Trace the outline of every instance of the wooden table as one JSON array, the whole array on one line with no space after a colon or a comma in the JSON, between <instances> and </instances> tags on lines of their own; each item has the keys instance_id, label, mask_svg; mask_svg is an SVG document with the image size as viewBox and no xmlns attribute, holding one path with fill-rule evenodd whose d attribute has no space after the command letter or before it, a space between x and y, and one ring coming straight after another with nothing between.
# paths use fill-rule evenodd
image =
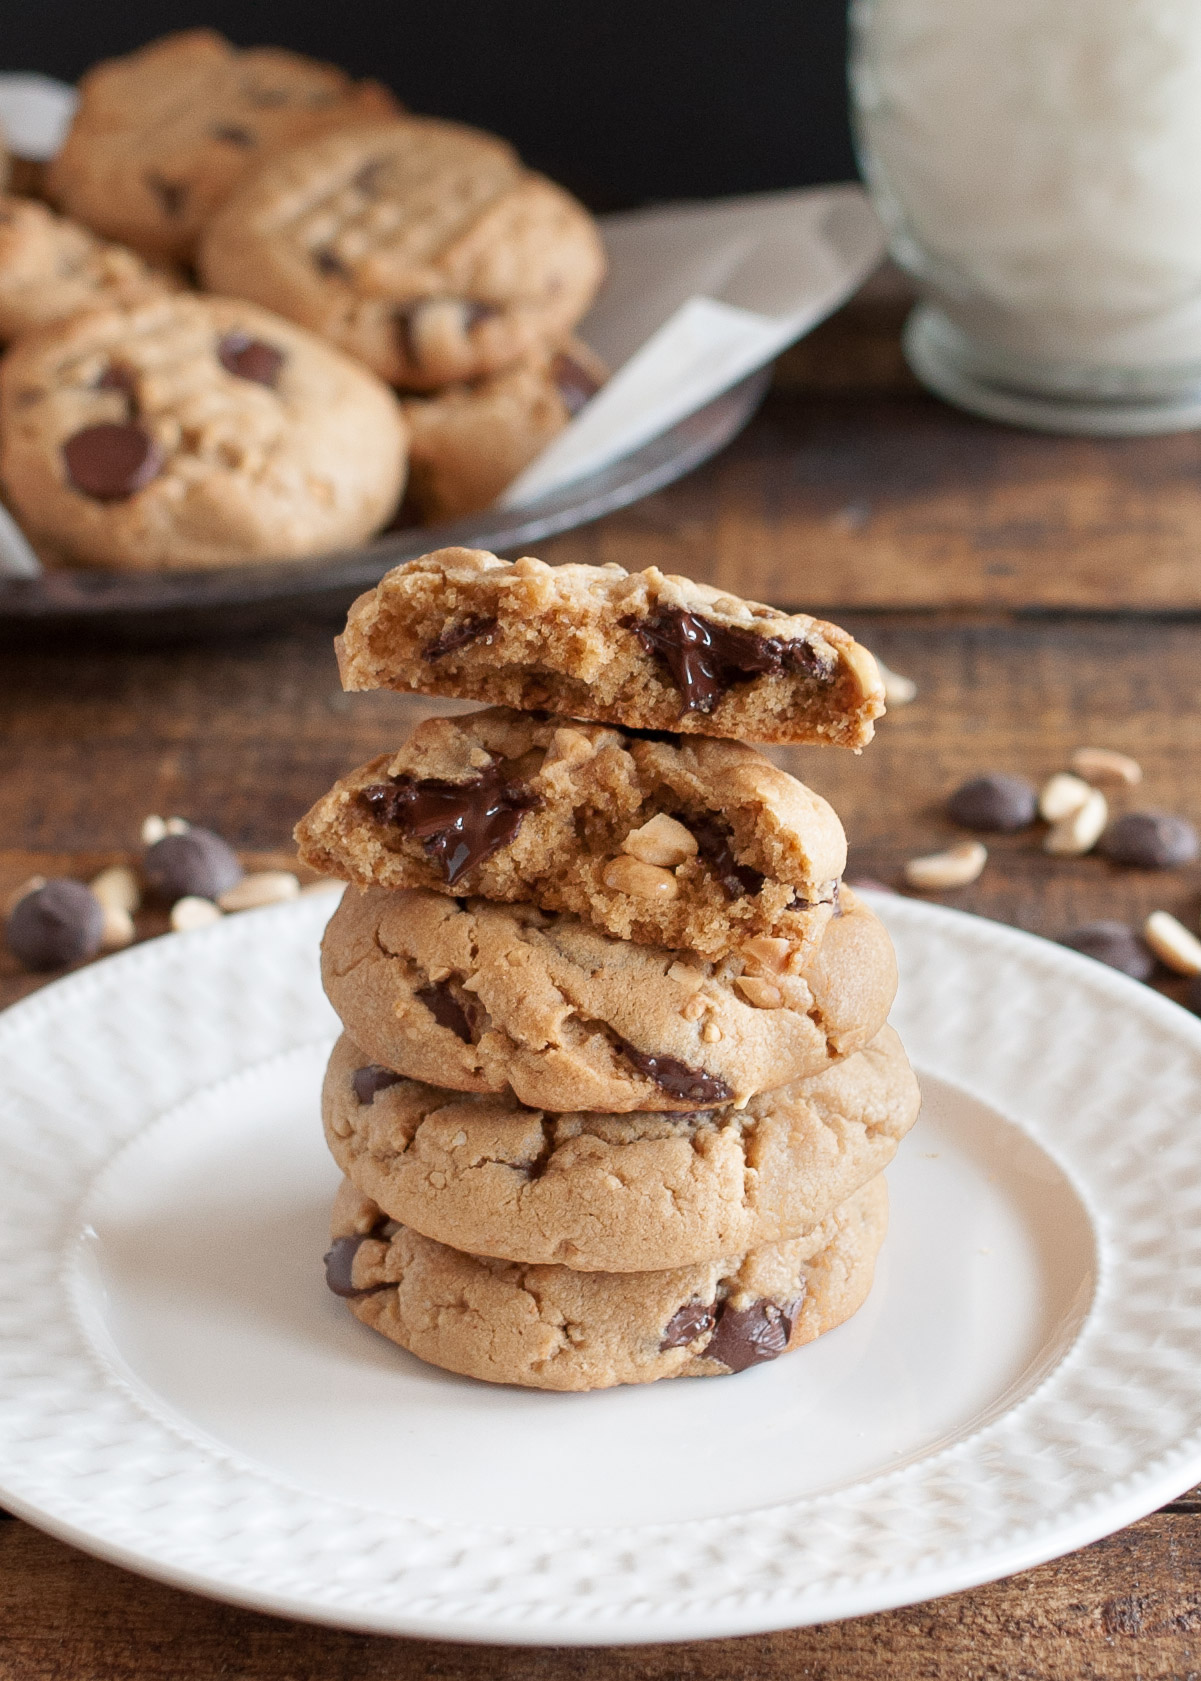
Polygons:
<instances>
[{"instance_id":1,"label":"wooden table","mask_svg":"<svg viewBox=\"0 0 1201 1681\"><path fill-rule=\"evenodd\" d=\"M917 702L887 718L864 756L808 750L782 755L838 807L852 842L852 871L895 882L903 858L951 837L940 804L949 789L978 769L1001 768L1043 778L1086 742L1133 752L1147 773L1137 801L1201 818L1201 448L1196 435L1123 442L1077 442L1006 430L962 416L917 392L898 357L903 294L886 278L785 359L764 412L730 451L688 481L541 551L547 559L654 563L782 604L828 610L919 686ZM292 1681L440 1676L455 1681L823 1677L1180 1677L1201 1673L1201 1490L1115 1536L1028 1575L912 1609L771 1636L672 1647L530 1651L391 1640L308 1627L209 1603L100 1564L14 1520L0 1524L0 1681L47 1677ZM0 892L37 870L85 872L135 851L141 818L153 810L209 823L259 858L285 854L294 819L341 771L396 742L427 703L339 692L328 625L283 625L271 640L155 651L44 649L0 655ZM1120 871L1097 859L1050 860L1027 835L996 844L984 876L945 901L1051 935L1102 914L1136 919L1160 904L1196 924L1200 868L1163 875ZM37 983L0 958L0 1001L10 1002Z\"/></svg>"}]
</instances>

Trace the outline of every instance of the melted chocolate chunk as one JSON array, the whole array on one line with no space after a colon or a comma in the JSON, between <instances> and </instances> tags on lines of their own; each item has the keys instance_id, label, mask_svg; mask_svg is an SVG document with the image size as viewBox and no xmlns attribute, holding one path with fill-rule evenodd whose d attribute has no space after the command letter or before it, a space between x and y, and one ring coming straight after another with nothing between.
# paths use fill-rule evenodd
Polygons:
<instances>
[{"instance_id":1,"label":"melted chocolate chunk","mask_svg":"<svg viewBox=\"0 0 1201 1681\"><path fill-rule=\"evenodd\" d=\"M370 1239L382 1239L385 1235L385 1227L369 1233L346 1236L334 1240L329 1251L324 1256L326 1283L331 1292L343 1298L355 1298L393 1287L384 1283L357 1289L353 1282L353 1265L355 1257L362 1244Z\"/></svg>"},{"instance_id":2,"label":"melted chocolate chunk","mask_svg":"<svg viewBox=\"0 0 1201 1681\"><path fill-rule=\"evenodd\" d=\"M114 501L130 497L150 483L162 469L165 457L158 443L136 423L100 423L83 429L66 440L61 447L68 476L76 489L98 501Z\"/></svg>"},{"instance_id":3,"label":"melted chocolate chunk","mask_svg":"<svg viewBox=\"0 0 1201 1681\"><path fill-rule=\"evenodd\" d=\"M774 1359L785 1351L802 1298L797 1298L783 1307L766 1300L759 1300L746 1309L736 1310L726 1306L719 1312L715 1333L702 1352L704 1357L720 1361L733 1372L740 1372L754 1365Z\"/></svg>"},{"instance_id":4,"label":"melted chocolate chunk","mask_svg":"<svg viewBox=\"0 0 1201 1681\"><path fill-rule=\"evenodd\" d=\"M726 1103L732 1099L733 1092L724 1080L703 1070L697 1070L670 1056L645 1053L620 1039L618 1045L621 1052L643 1076L651 1080L671 1096L700 1105Z\"/></svg>"},{"instance_id":5,"label":"melted chocolate chunk","mask_svg":"<svg viewBox=\"0 0 1201 1681\"><path fill-rule=\"evenodd\" d=\"M312 254L312 261L319 272L328 276L346 276L349 272L346 266L336 253L327 248L316 249Z\"/></svg>"},{"instance_id":6,"label":"melted chocolate chunk","mask_svg":"<svg viewBox=\"0 0 1201 1681\"><path fill-rule=\"evenodd\" d=\"M498 622L496 616L472 615L451 626L446 627L436 640L423 650L423 658L428 661L434 661L471 643L489 640Z\"/></svg>"},{"instance_id":7,"label":"melted chocolate chunk","mask_svg":"<svg viewBox=\"0 0 1201 1681\"><path fill-rule=\"evenodd\" d=\"M210 132L213 138L220 140L240 148L251 148L255 146L256 142L255 136L248 130L238 125L230 124L216 124L211 127Z\"/></svg>"},{"instance_id":8,"label":"melted chocolate chunk","mask_svg":"<svg viewBox=\"0 0 1201 1681\"><path fill-rule=\"evenodd\" d=\"M153 191L159 202L165 215L172 217L178 216L183 212L188 194L188 187L186 183L172 181L154 172L147 172L144 178L148 187Z\"/></svg>"},{"instance_id":9,"label":"melted chocolate chunk","mask_svg":"<svg viewBox=\"0 0 1201 1681\"><path fill-rule=\"evenodd\" d=\"M719 625L681 608L662 608L651 617L639 620L631 616L620 620L623 627L632 630L646 650L665 665L683 698L685 712L710 713L729 688L764 674L788 671L829 678L834 671L805 641L764 637L749 629Z\"/></svg>"},{"instance_id":10,"label":"melted chocolate chunk","mask_svg":"<svg viewBox=\"0 0 1201 1681\"><path fill-rule=\"evenodd\" d=\"M466 1044L472 1043L471 1025L465 1008L454 995L447 982L443 981L417 990L415 995L426 1007L439 1025L450 1030Z\"/></svg>"},{"instance_id":11,"label":"melted chocolate chunk","mask_svg":"<svg viewBox=\"0 0 1201 1681\"><path fill-rule=\"evenodd\" d=\"M678 1309L666 1326L660 1342L660 1351L666 1351L673 1348L685 1346L712 1329L715 1321L715 1308L694 1300L686 1303Z\"/></svg>"},{"instance_id":12,"label":"melted chocolate chunk","mask_svg":"<svg viewBox=\"0 0 1201 1681\"><path fill-rule=\"evenodd\" d=\"M676 813L676 817L693 835L697 842L699 854L729 898L733 900L757 893L764 885L765 876L751 867L737 863L731 844L731 831L713 814L691 815Z\"/></svg>"},{"instance_id":13,"label":"melted chocolate chunk","mask_svg":"<svg viewBox=\"0 0 1201 1681\"><path fill-rule=\"evenodd\" d=\"M565 353L558 353L552 362L551 375L569 415L574 416L580 411L600 387L600 382L587 370Z\"/></svg>"},{"instance_id":14,"label":"melted chocolate chunk","mask_svg":"<svg viewBox=\"0 0 1201 1681\"><path fill-rule=\"evenodd\" d=\"M217 344L217 359L228 372L240 378L274 388L286 358L285 353L273 346L238 331L230 331Z\"/></svg>"},{"instance_id":15,"label":"melted chocolate chunk","mask_svg":"<svg viewBox=\"0 0 1201 1681\"><path fill-rule=\"evenodd\" d=\"M370 1064L355 1070L352 1076L352 1084L355 1095L361 1106L370 1106L378 1092L400 1082L403 1077L382 1065Z\"/></svg>"},{"instance_id":16,"label":"melted chocolate chunk","mask_svg":"<svg viewBox=\"0 0 1201 1681\"><path fill-rule=\"evenodd\" d=\"M516 837L525 813L542 805L539 796L519 785L507 783L500 768L492 765L471 780L457 783L438 779L417 780L406 776L362 789L358 797L374 818L419 838L449 886Z\"/></svg>"}]
</instances>

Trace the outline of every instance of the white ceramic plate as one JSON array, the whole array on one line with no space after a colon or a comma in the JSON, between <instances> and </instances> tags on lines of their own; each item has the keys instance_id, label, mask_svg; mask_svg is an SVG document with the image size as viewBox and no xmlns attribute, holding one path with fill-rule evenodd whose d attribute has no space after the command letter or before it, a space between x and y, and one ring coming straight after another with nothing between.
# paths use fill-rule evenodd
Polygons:
<instances>
[{"instance_id":1,"label":"white ceramic plate","mask_svg":"<svg viewBox=\"0 0 1201 1681\"><path fill-rule=\"evenodd\" d=\"M734 1378L571 1396L491 1388L429 1369L357 1324L321 1282L326 1210L337 1176L319 1140L317 1082L336 1024L317 987L316 941L330 901L324 894L139 947L50 987L0 1018L0 1498L20 1515L98 1554L183 1586L256 1607L363 1629L517 1643L606 1643L698 1638L825 1621L961 1589L1065 1552L1136 1518L1201 1476L1201 1021L1097 963L997 925L900 898L878 901L899 948L904 986L894 1016L924 1080L926 1113L889 1172L894 1218L873 1295L859 1317L809 1350Z\"/></svg>"}]
</instances>

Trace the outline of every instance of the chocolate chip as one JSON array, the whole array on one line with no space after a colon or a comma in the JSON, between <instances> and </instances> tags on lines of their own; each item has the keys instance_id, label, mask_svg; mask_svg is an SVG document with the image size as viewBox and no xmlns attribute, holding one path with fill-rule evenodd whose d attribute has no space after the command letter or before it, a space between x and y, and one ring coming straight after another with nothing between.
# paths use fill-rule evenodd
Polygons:
<instances>
[{"instance_id":1,"label":"chocolate chip","mask_svg":"<svg viewBox=\"0 0 1201 1681\"><path fill-rule=\"evenodd\" d=\"M370 1239L382 1240L386 1235L386 1227L369 1233L346 1236L334 1240L324 1259L326 1282L331 1292L343 1298L359 1297L392 1287L385 1283L359 1288L353 1284L353 1264L358 1251L362 1244Z\"/></svg>"},{"instance_id":2,"label":"chocolate chip","mask_svg":"<svg viewBox=\"0 0 1201 1681\"><path fill-rule=\"evenodd\" d=\"M316 249L312 254L312 261L320 273L331 276L346 276L349 272L348 268L335 252L327 248Z\"/></svg>"},{"instance_id":3,"label":"chocolate chip","mask_svg":"<svg viewBox=\"0 0 1201 1681\"><path fill-rule=\"evenodd\" d=\"M1147 981L1155 970L1155 960L1138 933L1127 924L1113 920L1099 920L1076 928L1062 937L1060 943L1110 966L1140 981Z\"/></svg>"},{"instance_id":4,"label":"chocolate chip","mask_svg":"<svg viewBox=\"0 0 1201 1681\"><path fill-rule=\"evenodd\" d=\"M703 1070L697 1070L670 1056L645 1053L619 1038L617 1047L638 1072L658 1085L671 1096L700 1105L727 1103L732 1099L733 1092L724 1080Z\"/></svg>"},{"instance_id":5,"label":"chocolate chip","mask_svg":"<svg viewBox=\"0 0 1201 1681\"><path fill-rule=\"evenodd\" d=\"M176 217L182 213L188 196L188 187L186 183L169 180L153 172L147 172L144 178L148 186L156 195L165 214L169 217Z\"/></svg>"},{"instance_id":6,"label":"chocolate chip","mask_svg":"<svg viewBox=\"0 0 1201 1681\"><path fill-rule=\"evenodd\" d=\"M1038 794L1033 784L1023 778L1002 773L990 773L970 780L956 789L947 802L948 813L955 822L973 830L1010 833L1025 828L1034 822L1038 812Z\"/></svg>"},{"instance_id":7,"label":"chocolate chip","mask_svg":"<svg viewBox=\"0 0 1201 1681\"><path fill-rule=\"evenodd\" d=\"M156 440L134 422L97 424L83 429L70 437L62 444L62 454L69 479L76 489L96 500L107 501L121 500L136 494L155 478L164 465L164 455Z\"/></svg>"},{"instance_id":8,"label":"chocolate chip","mask_svg":"<svg viewBox=\"0 0 1201 1681\"><path fill-rule=\"evenodd\" d=\"M783 1307L766 1300L757 1301L746 1309L736 1310L727 1305L720 1310L714 1335L702 1351L703 1357L718 1360L736 1373L757 1364L772 1360L785 1351L800 1304L799 1298Z\"/></svg>"},{"instance_id":9,"label":"chocolate chip","mask_svg":"<svg viewBox=\"0 0 1201 1681\"><path fill-rule=\"evenodd\" d=\"M452 992L447 982L443 981L417 990L414 994L426 1007L439 1025L451 1031L465 1043L472 1043L471 1025L465 1008Z\"/></svg>"},{"instance_id":10,"label":"chocolate chip","mask_svg":"<svg viewBox=\"0 0 1201 1681\"><path fill-rule=\"evenodd\" d=\"M389 1088L402 1080L403 1076L381 1065L369 1064L355 1070L352 1076L352 1085L356 1098L361 1106L370 1106L379 1091Z\"/></svg>"},{"instance_id":11,"label":"chocolate chip","mask_svg":"<svg viewBox=\"0 0 1201 1681\"><path fill-rule=\"evenodd\" d=\"M449 886L515 838L526 813L542 805L539 796L519 785L507 783L500 768L491 766L469 781L458 783L437 779L416 780L402 775L391 782L361 789L359 799L376 820L418 837Z\"/></svg>"},{"instance_id":12,"label":"chocolate chip","mask_svg":"<svg viewBox=\"0 0 1201 1681\"><path fill-rule=\"evenodd\" d=\"M1115 862L1142 868L1172 868L1192 862L1198 857L1199 845L1197 831L1186 819L1167 813L1152 811L1127 813L1116 820L1105 832L1098 843L1097 850Z\"/></svg>"},{"instance_id":13,"label":"chocolate chip","mask_svg":"<svg viewBox=\"0 0 1201 1681\"><path fill-rule=\"evenodd\" d=\"M804 639L789 641L763 636L742 627L718 625L682 608L663 608L647 619L622 618L622 627L632 630L647 652L665 664L684 701L684 711L711 712L728 688L762 675L786 671L828 679L834 670Z\"/></svg>"},{"instance_id":14,"label":"chocolate chip","mask_svg":"<svg viewBox=\"0 0 1201 1681\"><path fill-rule=\"evenodd\" d=\"M10 913L6 927L7 944L15 956L30 969L50 969L93 955L99 950L103 938L104 912L94 893L86 885L67 878L55 878L23 896Z\"/></svg>"},{"instance_id":15,"label":"chocolate chip","mask_svg":"<svg viewBox=\"0 0 1201 1681\"><path fill-rule=\"evenodd\" d=\"M101 390L117 390L129 397L133 397L136 386L136 377L133 370L122 364L110 362L95 382L94 389Z\"/></svg>"},{"instance_id":16,"label":"chocolate chip","mask_svg":"<svg viewBox=\"0 0 1201 1681\"><path fill-rule=\"evenodd\" d=\"M445 628L436 640L424 649L423 658L428 661L435 661L450 653L477 641L489 641L498 621L495 616L473 615Z\"/></svg>"},{"instance_id":17,"label":"chocolate chip","mask_svg":"<svg viewBox=\"0 0 1201 1681\"><path fill-rule=\"evenodd\" d=\"M569 415L576 415L600 388L600 381L566 353L561 352L554 357L551 367L551 375Z\"/></svg>"},{"instance_id":18,"label":"chocolate chip","mask_svg":"<svg viewBox=\"0 0 1201 1681\"><path fill-rule=\"evenodd\" d=\"M238 125L228 124L215 124L210 129L210 134L214 138L241 148L253 148L256 144L256 138L249 130Z\"/></svg>"},{"instance_id":19,"label":"chocolate chip","mask_svg":"<svg viewBox=\"0 0 1201 1681\"><path fill-rule=\"evenodd\" d=\"M277 383L280 371L286 359L285 353L273 346L238 331L231 331L220 340L217 347L217 359L226 370L237 377L273 388Z\"/></svg>"},{"instance_id":20,"label":"chocolate chip","mask_svg":"<svg viewBox=\"0 0 1201 1681\"><path fill-rule=\"evenodd\" d=\"M759 892L766 878L752 867L737 863L731 844L731 830L712 814L690 815L677 812L675 819L688 828L696 840L699 854L730 900Z\"/></svg>"},{"instance_id":21,"label":"chocolate chip","mask_svg":"<svg viewBox=\"0 0 1201 1681\"><path fill-rule=\"evenodd\" d=\"M142 868L147 887L170 904L187 895L214 899L241 881L244 872L236 854L220 836L202 827L192 827L179 834L169 834L149 847L144 856Z\"/></svg>"},{"instance_id":22,"label":"chocolate chip","mask_svg":"<svg viewBox=\"0 0 1201 1681\"><path fill-rule=\"evenodd\" d=\"M665 1327L659 1346L661 1351L687 1345L711 1329L715 1319L715 1308L695 1300L686 1303L677 1310Z\"/></svg>"}]
</instances>

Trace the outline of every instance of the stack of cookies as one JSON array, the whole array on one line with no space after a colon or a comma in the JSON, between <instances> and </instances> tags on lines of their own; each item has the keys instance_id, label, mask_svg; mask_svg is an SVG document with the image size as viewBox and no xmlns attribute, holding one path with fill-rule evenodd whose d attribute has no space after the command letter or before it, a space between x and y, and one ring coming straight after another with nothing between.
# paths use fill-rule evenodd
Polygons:
<instances>
[{"instance_id":1,"label":"stack of cookies","mask_svg":"<svg viewBox=\"0 0 1201 1681\"><path fill-rule=\"evenodd\" d=\"M314 806L296 831L304 862L350 883L323 941L323 983L345 1030L330 1059L322 1104L328 1144L345 1177L335 1204L327 1282L361 1320L429 1362L478 1378L566 1391L740 1371L804 1344L851 1316L866 1298L887 1219L882 1171L918 1113L918 1088L887 1016L896 988L895 960L882 924L841 882L846 839L831 807L740 739L863 745L884 706L873 658L835 625L766 608L660 572L502 561L484 551L446 549L399 567L354 605L337 651L346 689L383 688L489 702L485 710L425 720L402 747L352 772Z\"/></svg>"}]
</instances>

